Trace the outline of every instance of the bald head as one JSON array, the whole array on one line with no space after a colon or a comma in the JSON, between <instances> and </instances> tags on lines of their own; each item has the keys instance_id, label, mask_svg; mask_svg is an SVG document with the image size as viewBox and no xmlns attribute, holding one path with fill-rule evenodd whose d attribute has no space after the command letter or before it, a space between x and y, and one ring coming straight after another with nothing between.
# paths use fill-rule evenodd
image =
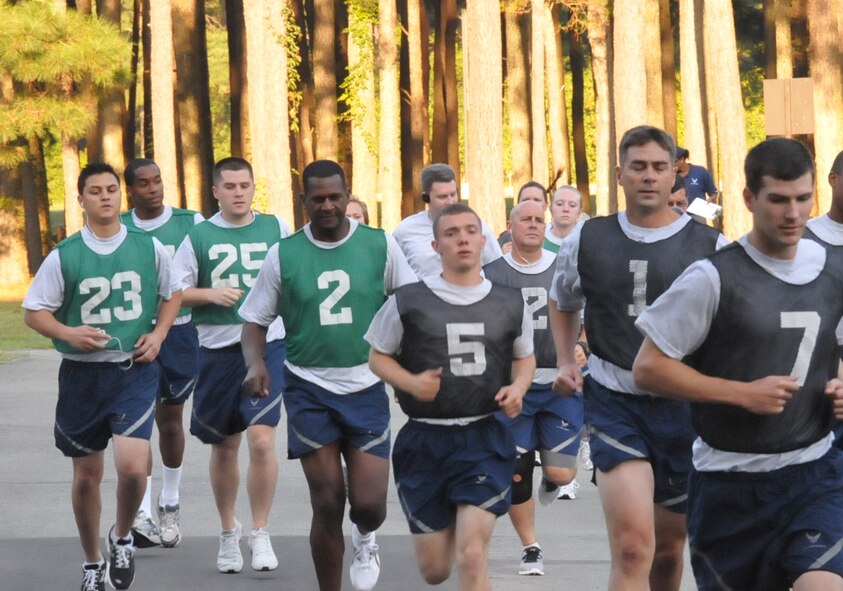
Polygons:
<instances>
[{"instance_id":1,"label":"bald head","mask_svg":"<svg viewBox=\"0 0 843 591\"><path fill-rule=\"evenodd\" d=\"M534 201L525 201L516 205L510 212L510 229L514 250L524 254L528 252L540 250L543 244L545 231L544 209L541 204Z\"/></svg>"}]
</instances>

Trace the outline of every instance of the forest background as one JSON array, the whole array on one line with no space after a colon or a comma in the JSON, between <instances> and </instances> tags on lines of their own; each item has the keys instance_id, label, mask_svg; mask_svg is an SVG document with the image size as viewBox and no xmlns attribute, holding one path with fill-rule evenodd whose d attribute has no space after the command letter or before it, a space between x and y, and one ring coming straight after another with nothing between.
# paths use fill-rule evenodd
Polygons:
<instances>
[{"instance_id":1,"label":"forest background","mask_svg":"<svg viewBox=\"0 0 843 591\"><path fill-rule=\"evenodd\" d=\"M691 152L691 162L709 167L721 192L724 231L733 239L747 230L750 221L741 200L745 149L765 138L763 79L812 77L815 134L799 137L814 152L818 168L817 213L827 210L830 197L824 178L843 143L843 0L440 0L0 0L0 285L25 285L58 238L78 230L83 222L75 181L85 162L106 160L120 172L131 157L153 157L161 168L167 203L211 214L217 209L210 191L212 162L229 154L249 158L255 167L258 209L280 214L298 228L306 221L299 202L299 172L314 158L336 159L345 167L352 192L367 203L374 224L391 230L402 217L421 209L419 173L430 162L447 162L457 170L463 196L497 230L504 229L506 210L517 187L531 178L547 185L574 184L584 193L584 210L599 215L624 209L624 199L614 180L618 139L625 129L644 122L664 128Z\"/></svg>"}]
</instances>

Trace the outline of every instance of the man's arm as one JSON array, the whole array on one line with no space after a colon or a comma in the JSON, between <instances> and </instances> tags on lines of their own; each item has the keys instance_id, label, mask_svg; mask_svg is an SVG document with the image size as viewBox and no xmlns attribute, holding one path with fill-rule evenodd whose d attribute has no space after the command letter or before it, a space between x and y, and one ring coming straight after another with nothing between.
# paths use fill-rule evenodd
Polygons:
<instances>
[{"instance_id":1,"label":"man's arm","mask_svg":"<svg viewBox=\"0 0 843 591\"><path fill-rule=\"evenodd\" d=\"M264 360L268 327L252 322L246 321L243 326L241 334L241 346L244 359L247 369L247 375L243 384L244 389L252 396L267 397L269 392L269 375Z\"/></svg>"},{"instance_id":2,"label":"man's arm","mask_svg":"<svg viewBox=\"0 0 843 591\"><path fill-rule=\"evenodd\" d=\"M155 326L152 331L141 336L136 342L133 354L135 361L143 363L148 363L153 361L159 354L161 345L165 339L172 324L179 312L181 305L181 300L182 296L181 292L177 291L172 293L170 299L162 301L159 308Z\"/></svg>"},{"instance_id":3,"label":"man's arm","mask_svg":"<svg viewBox=\"0 0 843 591\"><path fill-rule=\"evenodd\" d=\"M832 398L833 410L835 416L837 420L843 421L843 363L838 363L838 375L827 383L825 392Z\"/></svg>"},{"instance_id":4,"label":"man's arm","mask_svg":"<svg viewBox=\"0 0 843 591\"><path fill-rule=\"evenodd\" d=\"M742 382L707 376L676 359L671 358L659 349L649 337L645 338L633 365L633 377L638 387L659 395L694 402L709 402L735 405L757 414L778 414L782 412L787 401L799 387L795 376L770 376L749 382Z\"/></svg>"},{"instance_id":5,"label":"man's arm","mask_svg":"<svg viewBox=\"0 0 843 591\"><path fill-rule=\"evenodd\" d=\"M496 395L495 399L506 416L510 418L515 418L521 413L523 397L531 385L533 377L535 373L536 363L534 354L520 359L514 359L512 363L512 383L501 388Z\"/></svg>"},{"instance_id":6,"label":"man's arm","mask_svg":"<svg viewBox=\"0 0 843 591\"><path fill-rule=\"evenodd\" d=\"M553 386L554 390L563 395L569 395L582 390L582 376L580 368L576 361L575 349L580 331L580 315L578 311L572 312L559 310L555 301L551 300L549 304L551 328L557 357L558 374Z\"/></svg>"},{"instance_id":7,"label":"man's arm","mask_svg":"<svg viewBox=\"0 0 843 591\"><path fill-rule=\"evenodd\" d=\"M70 327L57 320L51 311L43 309L37 310L26 309L24 315L24 321L27 326L46 337L67 342L74 348L83 351L90 352L104 349L111 336L101 329L86 325Z\"/></svg>"},{"instance_id":8,"label":"man's arm","mask_svg":"<svg viewBox=\"0 0 843 591\"><path fill-rule=\"evenodd\" d=\"M390 384L394 387L410 394L421 401L430 401L434 400L439 391L443 369L442 367L426 370L418 374L413 374L401 366L395 358L390 355L378 351L374 348L370 348L369 363L370 370L383 381Z\"/></svg>"}]
</instances>

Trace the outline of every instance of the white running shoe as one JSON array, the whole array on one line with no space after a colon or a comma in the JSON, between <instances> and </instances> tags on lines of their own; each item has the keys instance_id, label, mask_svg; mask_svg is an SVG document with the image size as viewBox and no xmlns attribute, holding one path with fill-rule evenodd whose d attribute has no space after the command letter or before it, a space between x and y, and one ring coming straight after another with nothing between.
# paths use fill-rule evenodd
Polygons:
<instances>
[{"instance_id":1,"label":"white running shoe","mask_svg":"<svg viewBox=\"0 0 843 591\"><path fill-rule=\"evenodd\" d=\"M251 531L248 542L252 557L251 563L253 570L260 571L269 571L278 568L278 560L273 550L269 533L263 528Z\"/></svg>"},{"instance_id":2,"label":"white running shoe","mask_svg":"<svg viewBox=\"0 0 843 591\"><path fill-rule=\"evenodd\" d=\"M558 499L571 500L575 500L576 498L577 490L581 487L575 478L568 484L559 488Z\"/></svg>"},{"instance_id":3,"label":"white running shoe","mask_svg":"<svg viewBox=\"0 0 843 591\"><path fill-rule=\"evenodd\" d=\"M533 575L540 576L544 575L543 557L541 548L537 545L532 545L522 550L521 562L518 575Z\"/></svg>"},{"instance_id":4,"label":"white running shoe","mask_svg":"<svg viewBox=\"0 0 843 591\"><path fill-rule=\"evenodd\" d=\"M147 548L157 546L161 544L161 536L158 528L150 516L141 509L137 513L131 529L135 542L135 547L140 548Z\"/></svg>"},{"instance_id":5,"label":"white running shoe","mask_svg":"<svg viewBox=\"0 0 843 591\"><path fill-rule=\"evenodd\" d=\"M242 525L237 521L234 530L224 530L220 536L220 542L217 563L218 570L223 573L239 573L243 565L243 559L239 543L242 535Z\"/></svg>"},{"instance_id":6,"label":"white running shoe","mask_svg":"<svg viewBox=\"0 0 843 591\"><path fill-rule=\"evenodd\" d=\"M540 483L537 490L537 496L540 504L545 506L554 502L557 498L560 488L555 484L542 476Z\"/></svg>"},{"instance_id":7,"label":"white running shoe","mask_svg":"<svg viewBox=\"0 0 843 591\"><path fill-rule=\"evenodd\" d=\"M589 471L593 470L594 466L591 460L590 455L590 445L588 441L582 441L579 448L578 453L580 463L583 469Z\"/></svg>"},{"instance_id":8,"label":"white running shoe","mask_svg":"<svg viewBox=\"0 0 843 591\"><path fill-rule=\"evenodd\" d=\"M380 571L380 562L378 552L378 546L375 542L375 532L370 532L368 541L363 539L356 525L352 523L352 535L353 557L350 569L350 577L352 585L357 591L371 591L377 583Z\"/></svg>"},{"instance_id":9,"label":"white running shoe","mask_svg":"<svg viewBox=\"0 0 843 591\"><path fill-rule=\"evenodd\" d=\"M159 496L157 508L161 545L166 548L172 548L179 544L181 538L179 518L180 507L178 503L174 505L163 505Z\"/></svg>"}]
</instances>

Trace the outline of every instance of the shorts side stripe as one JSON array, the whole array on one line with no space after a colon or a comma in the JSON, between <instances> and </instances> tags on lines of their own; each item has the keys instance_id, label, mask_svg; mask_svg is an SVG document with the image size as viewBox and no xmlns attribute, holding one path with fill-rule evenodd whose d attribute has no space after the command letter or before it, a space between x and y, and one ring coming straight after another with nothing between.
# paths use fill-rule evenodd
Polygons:
<instances>
[{"instance_id":1,"label":"shorts side stripe","mask_svg":"<svg viewBox=\"0 0 843 591\"><path fill-rule=\"evenodd\" d=\"M566 440L549 450L553 452L558 453L578 439L580 435L577 432L577 434Z\"/></svg>"},{"instance_id":2,"label":"shorts side stripe","mask_svg":"<svg viewBox=\"0 0 843 591\"><path fill-rule=\"evenodd\" d=\"M253 425L260 419L279 404L281 403L282 399L282 395L279 394L275 400L272 403L265 407L259 412L255 415L249 423L249 425Z\"/></svg>"},{"instance_id":3,"label":"shorts side stripe","mask_svg":"<svg viewBox=\"0 0 843 591\"><path fill-rule=\"evenodd\" d=\"M505 490L491 498L486 501L479 506L480 509L487 509L493 506L504 499L509 492L511 487L507 487Z\"/></svg>"},{"instance_id":4,"label":"shorts side stripe","mask_svg":"<svg viewBox=\"0 0 843 591\"><path fill-rule=\"evenodd\" d=\"M143 425L153 413L156 405L154 401L145 413L133 424L121 433L117 434L123 436L129 436Z\"/></svg>"},{"instance_id":5,"label":"shorts side stripe","mask_svg":"<svg viewBox=\"0 0 843 591\"><path fill-rule=\"evenodd\" d=\"M86 453L87 454L91 454L95 453L95 450L86 447L80 444L67 435L61 428L57 421L55 424L55 428L71 445L77 449Z\"/></svg>"},{"instance_id":6,"label":"shorts side stripe","mask_svg":"<svg viewBox=\"0 0 843 591\"><path fill-rule=\"evenodd\" d=\"M396 484L397 491L400 503L408 519L419 529L424 533L431 533L435 531L430 527L412 515L404 501L403 496L400 489L400 485Z\"/></svg>"},{"instance_id":7,"label":"shorts side stripe","mask_svg":"<svg viewBox=\"0 0 843 591\"><path fill-rule=\"evenodd\" d=\"M196 412L196 408L194 406L192 413L193 418L202 428L216 436L225 440L228 436L224 434L207 424L202 421L198 416Z\"/></svg>"},{"instance_id":8,"label":"shorts side stripe","mask_svg":"<svg viewBox=\"0 0 843 591\"><path fill-rule=\"evenodd\" d=\"M359 448L361 452L365 452L374 447L382 443L388 439L390 435L390 429L388 426L383 433L378 437L370 441L365 445Z\"/></svg>"},{"instance_id":9,"label":"shorts side stripe","mask_svg":"<svg viewBox=\"0 0 843 591\"><path fill-rule=\"evenodd\" d=\"M177 399L182 397L185 393L189 393L193 388L196 382L196 378L193 378L188 382L182 390L177 393L173 393L171 388L171 397Z\"/></svg>"},{"instance_id":10,"label":"shorts side stripe","mask_svg":"<svg viewBox=\"0 0 843 591\"><path fill-rule=\"evenodd\" d=\"M297 430L293 427L290 427L295 435L301 442L315 450L319 449L323 447L323 445L304 436Z\"/></svg>"},{"instance_id":11,"label":"shorts side stripe","mask_svg":"<svg viewBox=\"0 0 843 591\"><path fill-rule=\"evenodd\" d=\"M690 550L691 555L703 562L705 567L713 576L721 591L735 591L727 585L725 581L723 581L719 573L715 569L707 555L691 547Z\"/></svg>"},{"instance_id":12,"label":"shorts side stripe","mask_svg":"<svg viewBox=\"0 0 843 591\"><path fill-rule=\"evenodd\" d=\"M646 459L645 454L631 447L625 445L601 431L594 429L592 429L593 434L611 446L619 450L638 458Z\"/></svg>"},{"instance_id":13,"label":"shorts side stripe","mask_svg":"<svg viewBox=\"0 0 843 591\"><path fill-rule=\"evenodd\" d=\"M665 500L657 504L663 507L668 507L672 506L677 505L684 502L688 499L688 494L684 494Z\"/></svg>"},{"instance_id":14,"label":"shorts side stripe","mask_svg":"<svg viewBox=\"0 0 843 591\"><path fill-rule=\"evenodd\" d=\"M817 570L822 567L843 550L843 539L841 539L828 550L813 563L809 566L809 570Z\"/></svg>"}]
</instances>

